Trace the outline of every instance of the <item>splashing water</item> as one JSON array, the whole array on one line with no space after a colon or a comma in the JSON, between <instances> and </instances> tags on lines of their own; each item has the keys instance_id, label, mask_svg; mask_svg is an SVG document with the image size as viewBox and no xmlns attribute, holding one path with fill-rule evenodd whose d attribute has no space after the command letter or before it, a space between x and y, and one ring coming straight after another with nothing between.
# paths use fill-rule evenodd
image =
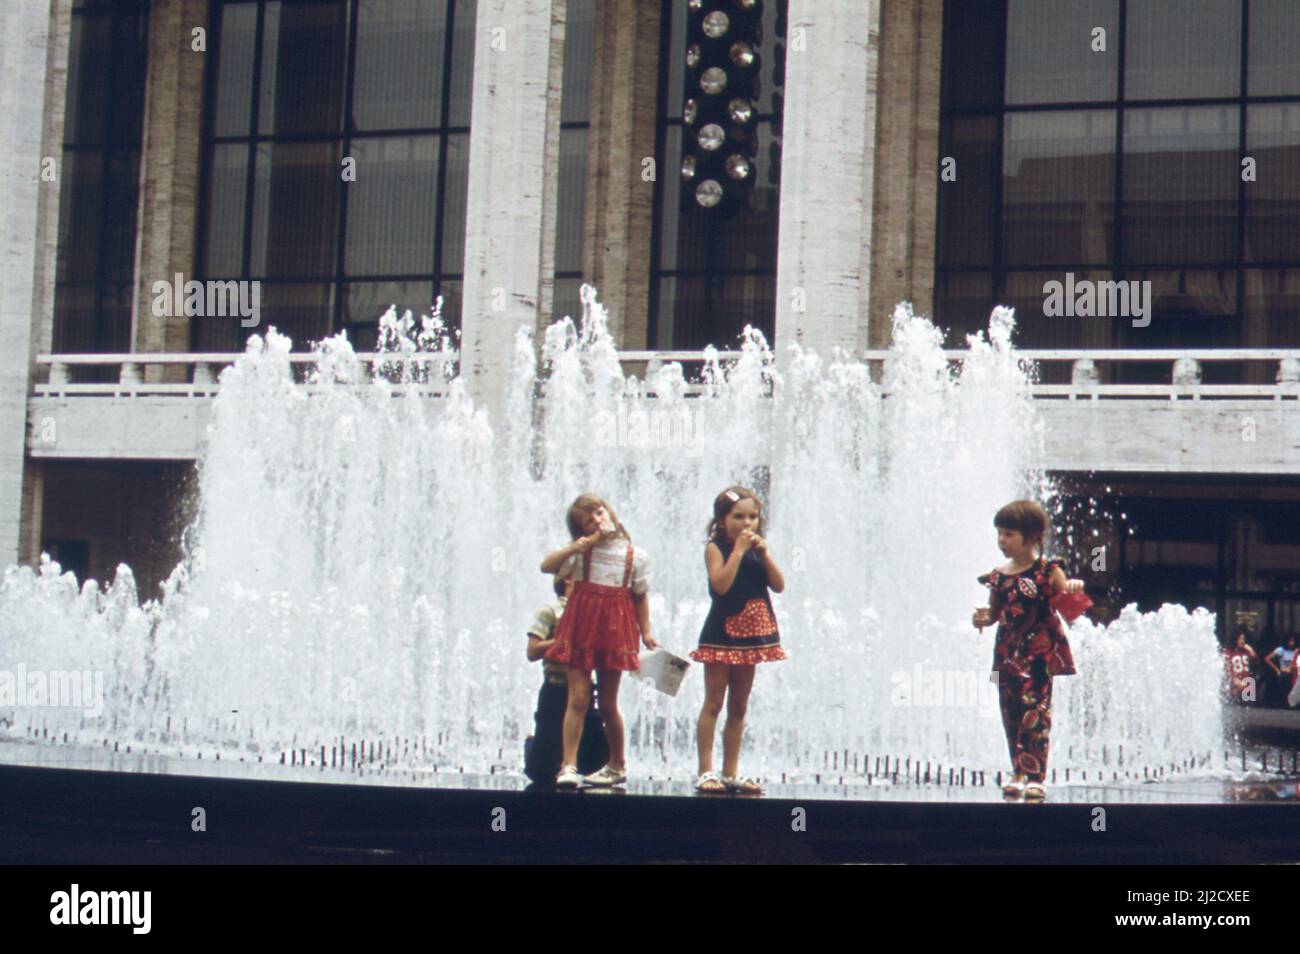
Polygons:
<instances>
[{"instance_id":1,"label":"splashing water","mask_svg":"<svg viewBox=\"0 0 1300 954\"><path fill-rule=\"evenodd\" d=\"M539 558L565 541L564 508L582 490L602 494L652 561L650 616L656 638L681 655L694 646L708 606L702 546L713 496L733 482L754 486L767 501L768 540L788 584L775 603L789 662L761 665L747 719L746 770L798 780L824 770L830 752L903 757L991 771L1007 767L995 688L989 681L992 630L977 635L968 618L987 596L974 579L998 560L991 517L1001 504L1026 494L1051 502L1055 491L1033 463L1041 458L1042 428L1029 393L1030 375L1011 346L1013 314L999 308L958 369L944 358L939 330L901 305L895 313L892 355L878 374L861 361L793 349L778 357L750 330L734 356L708 351L700 386L690 387L679 364L625 378L594 291L584 286L582 324L566 319L547 329L539 355L526 331L517 336L509 398L494 420L471 400L462 379L409 363L366 370L342 335L324 342L308 388L293 381L288 340L272 331L223 374L200 471L200 514L161 599L139 606L129 567L102 591L49 564L6 570L0 597L0 669L102 670L104 712L96 718L72 708L16 708L0 694L0 732L142 743L177 752L203 745L243 753L274 753L348 739L423 740L394 759L414 767L518 768L541 673L525 659L526 628L552 593ZM1082 620L1070 630L1080 675L1056 680L1053 768L1167 764L1221 749L1220 668L1211 614L1168 605L1152 615L1128 610L1106 628ZM688 776L695 770L694 729L704 687L696 665L675 699L625 679L621 696L633 770ZM447 352L448 338L427 321L419 336L390 313L384 320L384 345L410 358Z\"/></svg>"}]
</instances>

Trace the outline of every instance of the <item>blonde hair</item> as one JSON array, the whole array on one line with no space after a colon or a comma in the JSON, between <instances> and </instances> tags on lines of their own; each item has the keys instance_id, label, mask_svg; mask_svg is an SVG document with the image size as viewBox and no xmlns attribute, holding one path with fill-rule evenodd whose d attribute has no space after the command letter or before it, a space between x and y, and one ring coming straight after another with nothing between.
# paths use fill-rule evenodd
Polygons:
<instances>
[{"instance_id":1,"label":"blonde hair","mask_svg":"<svg viewBox=\"0 0 1300 954\"><path fill-rule=\"evenodd\" d=\"M631 542L630 535L622 525L611 505L601 497L593 493L583 493L577 497L569 507L566 517L567 526L573 540L584 536L583 527L583 517L590 514L603 507L608 514L616 529L616 536L620 536Z\"/></svg>"}]
</instances>

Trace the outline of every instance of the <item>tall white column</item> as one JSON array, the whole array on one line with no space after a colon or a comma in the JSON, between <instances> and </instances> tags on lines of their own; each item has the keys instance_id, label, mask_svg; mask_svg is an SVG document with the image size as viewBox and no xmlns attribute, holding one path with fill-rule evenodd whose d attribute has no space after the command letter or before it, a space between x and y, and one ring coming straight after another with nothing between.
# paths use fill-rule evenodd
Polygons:
<instances>
[{"instance_id":1,"label":"tall white column","mask_svg":"<svg viewBox=\"0 0 1300 954\"><path fill-rule=\"evenodd\" d=\"M782 150L777 284L776 341L779 349L796 342L827 356L835 345L855 352L866 345L869 298L880 1L876 0L789 0Z\"/></svg>"},{"instance_id":2,"label":"tall white column","mask_svg":"<svg viewBox=\"0 0 1300 954\"><path fill-rule=\"evenodd\" d=\"M36 473L28 474L28 493L24 495L28 396L36 354L51 347L55 250L62 169L63 112L66 96L67 49L70 24L70 0L15 0L0 4L0 145L5 160L0 165L0 374L0 567L31 558L30 547L40 529L29 526L40 510Z\"/></svg>"},{"instance_id":3,"label":"tall white column","mask_svg":"<svg viewBox=\"0 0 1300 954\"><path fill-rule=\"evenodd\" d=\"M554 211L544 209L549 156L555 156L559 130L559 83L552 83L552 46L563 43L564 0L480 0L477 8L463 293L461 370L475 398L495 414L503 409L517 328L536 328L551 256L544 251L554 232Z\"/></svg>"}]
</instances>

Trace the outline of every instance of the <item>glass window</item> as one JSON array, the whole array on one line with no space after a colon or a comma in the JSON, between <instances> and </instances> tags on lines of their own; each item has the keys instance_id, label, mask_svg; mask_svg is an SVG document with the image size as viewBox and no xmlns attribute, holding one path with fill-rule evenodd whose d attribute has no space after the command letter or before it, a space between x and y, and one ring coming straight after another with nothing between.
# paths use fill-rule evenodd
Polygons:
<instances>
[{"instance_id":1,"label":"glass window","mask_svg":"<svg viewBox=\"0 0 1300 954\"><path fill-rule=\"evenodd\" d=\"M1300 267L1283 269L1247 269L1244 274L1245 345L1249 347L1272 347L1293 348L1300 347Z\"/></svg>"},{"instance_id":2,"label":"glass window","mask_svg":"<svg viewBox=\"0 0 1300 954\"><path fill-rule=\"evenodd\" d=\"M259 132L264 135L291 135L338 133L342 130L349 23L349 4L340 0L322 2L292 3L269 0L265 5L259 112Z\"/></svg>"},{"instance_id":3,"label":"glass window","mask_svg":"<svg viewBox=\"0 0 1300 954\"><path fill-rule=\"evenodd\" d=\"M1143 291L1143 297L1150 308L1150 324L1145 327L1134 327L1131 321L1118 321L1118 346L1126 348L1229 348L1242 346L1241 324L1237 308L1237 273L1235 269L1207 270L1180 269L1120 272L1118 278L1123 281L1150 282L1149 291ZM1169 383L1170 366L1162 362L1154 362L1148 367L1129 365L1135 376L1150 371L1152 381ZM1215 376L1220 370L1233 371L1221 362L1206 362L1201 366L1205 383L1216 383ZM1123 380L1136 381L1139 377L1128 377Z\"/></svg>"},{"instance_id":4,"label":"glass window","mask_svg":"<svg viewBox=\"0 0 1300 954\"><path fill-rule=\"evenodd\" d=\"M1106 263L1112 260L1111 238L1114 214L1115 114L1111 111L1065 111L1006 114L1003 162L1003 261L1007 264Z\"/></svg>"},{"instance_id":5,"label":"glass window","mask_svg":"<svg viewBox=\"0 0 1300 954\"><path fill-rule=\"evenodd\" d=\"M1112 277L1109 271L1079 269L1068 273L1060 271L1007 272L998 302L1016 308L1016 340L1021 348L1048 349L1103 347L1109 346L1114 323L1122 318L1072 314L1047 314L1049 293L1053 290L1048 283L1059 282L1062 297L1069 288L1078 288L1080 282L1106 282Z\"/></svg>"},{"instance_id":6,"label":"glass window","mask_svg":"<svg viewBox=\"0 0 1300 954\"><path fill-rule=\"evenodd\" d=\"M936 277L934 321L947 331L946 347L964 347L966 335L987 329L992 308L996 303L993 291L993 280L991 272L940 272Z\"/></svg>"},{"instance_id":7,"label":"glass window","mask_svg":"<svg viewBox=\"0 0 1300 954\"><path fill-rule=\"evenodd\" d=\"M352 116L358 130L370 130L435 126L441 122L442 85L446 52L446 0L359 0L357 16L356 61L356 83L353 91Z\"/></svg>"},{"instance_id":8,"label":"glass window","mask_svg":"<svg viewBox=\"0 0 1300 954\"><path fill-rule=\"evenodd\" d=\"M357 139L352 144L353 157L364 174L348 184L345 256L345 272L350 275L427 274L433 268L438 170L438 138L434 136L408 136L402 137Z\"/></svg>"},{"instance_id":9,"label":"glass window","mask_svg":"<svg viewBox=\"0 0 1300 954\"><path fill-rule=\"evenodd\" d=\"M954 265L991 265L993 259L996 204L996 184L997 118L991 116L955 117L950 123L948 139L942 150L942 162L953 159L955 178L950 181L942 177L939 185L941 232L940 254L943 263Z\"/></svg>"},{"instance_id":10,"label":"glass window","mask_svg":"<svg viewBox=\"0 0 1300 954\"><path fill-rule=\"evenodd\" d=\"M1124 114L1123 221L1122 254L1124 262L1159 264L1229 262L1237 259L1238 108L1208 106L1126 110Z\"/></svg>"},{"instance_id":11,"label":"glass window","mask_svg":"<svg viewBox=\"0 0 1300 954\"><path fill-rule=\"evenodd\" d=\"M71 20L63 147L59 172L60 204L56 261L53 345L60 352L131 351L131 322L144 99L147 52L148 3L126 0L120 3L86 2L75 5ZM74 381L112 380L117 369L73 369Z\"/></svg>"},{"instance_id":12,"label":"glass window","mask_svg":"<svg viewBox=\"0 0 1300 954\"><path fill-rule=\"evenodd\" d=\"M433 289L458 283L463 266L468 146L468 124L476 8L474 0L273 0L217 3L211 17L219 29L213 66L212 137L205 152L200 272L211 279L261 279L284 329L296 328L295 347L309 347L309 339L346 327L355 341L374 341L365 326L383 313L378 300L396 295L422 315L433 306ZM239 346L239 333L217 332L214 322L198 324L193 344L204 351L226 342ZM459 295L443 316L453 327L459 323ZM344 158L355 175L344 179Z\"/></svg>"},{"instance_id":13,"label":"glass window","mask_svg":"<svg viewBox=\"0 0 1300 954\"><path fill-rule=\"evenodd\" d=\"M1247 110L1246 155L1255 162L1254 180L1245 182L1246 247L1245 258L1257 262L1300 262L1300 103L1252 105Z\"/></svg>"},{"instance_id":14,"label":"glass window","mask_svg":"<svg viewBox=\"0 0 1300 954\"><path fill-rule=\"evenodd\" d=\"M1294 0L1250 0L1249 15L1248 85L1251 96L1282 95L1300 95L1300 30L1300 5Z\"/></svg>"},{"instance_id":15,"label":"glass window","mask_svg":"<svg viewBox=\"0 0 1300 954\"><path fill-rule=\"evenodd\" d=\"M1132 100L1238 96L1240 90L1241 0L1128 0L1125 57L1125 97Z\"/></svg>"},{"instance_id":16,"label":"glass window","mask_svg":"<svg viewBox=\"0 0 1300 954\"><path fill-rule=\"evenodd\" d=\"M998 106L1001 94L1000 54L1003 41L1002 28L1007 16L1006 0L967 0L959 3L949 2L944 4L944 102L950 108Z\"/></svg>"},{"instance_id":17,"label":"glass window","mask_svg":"<svg viewBox=\"0 0 1300 954\"><path fill-rule=\"evenodd\" d=\"M567 6L562 87L554 272L555 277L552 312L554 318L581 312L578 290L582 282L584 231L588 182L587 159L590 119L590 87L594 69L596 17L595 0L570 0Z\"/></svg>"},{"instance_id":18,"label":"glass window","mask_svg":"<svg viewBox=\"0 0 1300 954\"><path fill-rule=\"evenodd\" d=\"M760 330L771 341L775 323L776 248L779 208L780 116L783 101L786 1L765 3L756 45L758 87L754 102L753 187L732 211L702 209L682 186L680 174L683 155L694 147L693 128L683 125L682 108L685 96L685 49L690 31L686 5L665 0L662 5L661 38L666 61L660 103L660 133L664 145L655 196L656 208L650 289L649 346L661 349L694 349L712 343L724 348L735 347L736 337L747 323Z\"/></svg>"},{"instance_id":19,"label":"glass window","mask_svg":"<svg viewBox=\"0 0 1300 954\"><path fill-rule=\"evenodd\" d=\"M1118 79L1118 0L1007 0L1006 104L1109 100L1115 99ZM1104 33L1094 36L1098 28Z\"/></svg>"}]
</instances>

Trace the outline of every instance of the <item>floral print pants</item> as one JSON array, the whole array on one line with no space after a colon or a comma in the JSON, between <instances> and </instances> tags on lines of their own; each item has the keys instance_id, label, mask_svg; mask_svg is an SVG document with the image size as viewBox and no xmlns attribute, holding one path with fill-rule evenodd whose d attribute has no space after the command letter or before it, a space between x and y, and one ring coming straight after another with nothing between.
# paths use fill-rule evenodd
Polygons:
<instances>
[{"instance_id":1,"label":"floral print pants","mask_svg":"<svg viewBox=\"0 0 1300 954\"><path fill-rule=\"evenodd\" d=\"M1005 671L999 673L999 694L1003 724L1014 772L1025 776L1030 782L1044 782L1046 774L1051 723L1052 678L1041 658L1034 662L1027 678Z\"/></svg>"}]
</instances>

